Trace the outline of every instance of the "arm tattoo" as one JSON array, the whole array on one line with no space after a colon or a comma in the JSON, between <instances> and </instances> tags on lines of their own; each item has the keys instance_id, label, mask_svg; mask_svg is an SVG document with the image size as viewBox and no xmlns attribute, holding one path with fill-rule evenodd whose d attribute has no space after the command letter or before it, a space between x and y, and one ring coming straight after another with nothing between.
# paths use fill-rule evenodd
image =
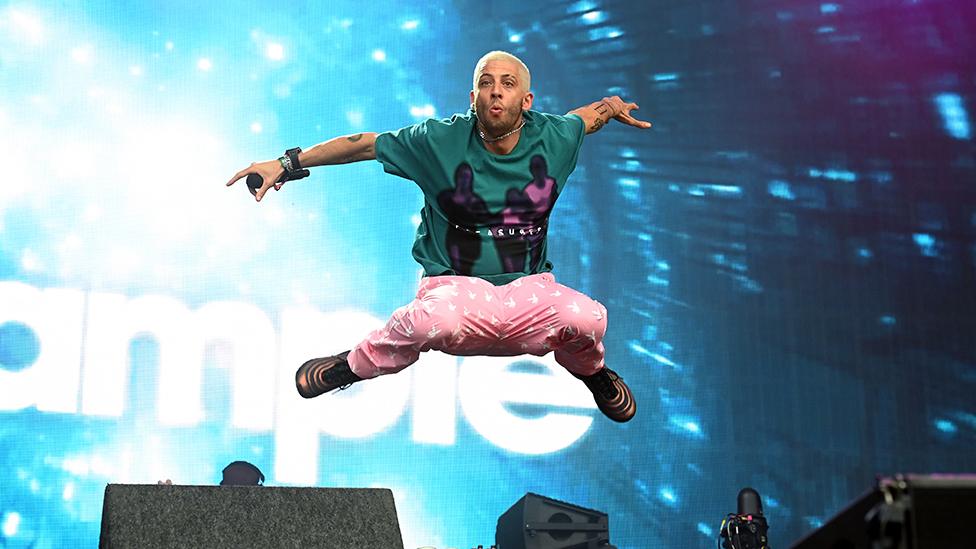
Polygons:
<instances>
[{"instance_id":1,"label":"arm tattoo","mask_svg":"<svg viewBox=\"0 0 976 549\"><path fill-rule=\"evenodd\" d=\"M352 135L346 138L350 142L356 142L362 139L363 135L361 134L355 134L357 135Z\"/></svg>"},{"instance_id":2,"label":"arm tattoo","mask_svg":"<svg viewBox=\"0 0 976 549\"><path fill-rule=\"evenodd\" d=\"M593 123L590 128L590 133L600 130L614 114L612 106L605 101L601 101L595 104L591 107L598 113L598 118Z\"/></svg>"}]
</instances>

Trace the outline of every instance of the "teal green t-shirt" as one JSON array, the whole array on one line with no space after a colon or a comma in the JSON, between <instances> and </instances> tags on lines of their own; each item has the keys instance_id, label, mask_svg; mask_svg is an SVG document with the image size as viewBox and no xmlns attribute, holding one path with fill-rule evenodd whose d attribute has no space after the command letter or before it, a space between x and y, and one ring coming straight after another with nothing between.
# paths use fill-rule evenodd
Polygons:
<instances>
[{"instance_id":1,"label":"teal green t-shirt","mask_svg":"<svg viewBox=\"0 0 976 549\"><path fill-rule=\"evenodd\" d=\"M449 274L481 277L496 285L502 285L529 274L551 271L552 267L546 256L548 219L554 205L576 163L585 132L582 119L575 115L559 116L530 111L524 112L525 123L516 146L508 155L496 155L485 148L477 132L475 115L471 111L446 119L425 121L396 131L378 134L375 145L376 157L387 172L417 182L425 199L412 253L428 276Z\"/></svg>"}]
</instances>

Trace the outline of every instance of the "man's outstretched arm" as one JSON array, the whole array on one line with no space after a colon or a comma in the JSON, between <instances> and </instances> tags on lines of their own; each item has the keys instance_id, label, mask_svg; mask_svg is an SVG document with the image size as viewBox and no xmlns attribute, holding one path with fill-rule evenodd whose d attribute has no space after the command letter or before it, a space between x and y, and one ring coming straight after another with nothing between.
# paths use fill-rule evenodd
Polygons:
<instances>
[{"instance_id":1,"label":"man's outstretched arm","mask_svg":"<svg viewBox=\"0 0 976 549\"><path fill-rule=\"evenodd\" d=\"M375 142L377 134L373 131L345 136L337 137L314 146L300 153L299 162L303 168L318 166L342 164L375 159ZM258 202L271 187L280 190L282 183L276 183L285 171L279 160L271 160L262 162L253 163L248 167L236 173L225 185L230 186L240 179L252 174L259 174L263 179L264 183L254 196Z\"/></svg>"},{"instance_id":2,"label":"man's outstretched arm","mask_svg":"<svg viewBox=\"0 0 976 549\"><path fill-rule=\"evenodd\" d=\"M584 123L586 134L594 133L600 129L612 119L637 128L646 129L651 127L652 123L639 120L630 115L630 111L640 109L636 103L627 103L617 96L611 96L571 111L567 114L575 114L581 117Z\"/></svg>"}]
</instances>

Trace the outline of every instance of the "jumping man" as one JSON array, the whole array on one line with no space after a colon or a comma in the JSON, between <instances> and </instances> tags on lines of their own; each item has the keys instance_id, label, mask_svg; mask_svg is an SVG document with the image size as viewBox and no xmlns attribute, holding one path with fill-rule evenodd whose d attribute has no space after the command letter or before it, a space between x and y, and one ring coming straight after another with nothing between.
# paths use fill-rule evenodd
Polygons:
<instances>
[{"instance_id":1,"label":"jumping man","mask_svg":"<svg viewBox=\"0 0 976 549\"><path fill-rule=\"evenodd\" d=\"M430 119L394 132L362 133L334 138L304 151L292 148L282 158L253 164L232 176L227 186L252 173L264 179L254 196L259 202L272 187L278 191L285 181L305 176L305 168L377 159L387 172L416 182L425 200L412 252L425 271L414 301L394 311L386 326L374 331L349 351L305 362L296 373L297 390L308 399L380 375L396 373L418 360L421 351L436 350L453 355L507 356L554 353L555 360L587 386L601 411L613 421L626 422L634 416L637 406L628 385L605 364L603 340L607 324L607 308L593 299L555 281L547 254L548 218L575 165L585 135L599 131L610 119L644 130L652 125L630 116L639 107L613 95L560 116L531 111L530 72L523 62L507 52L493 51L480 58L474 70L470 111L441 120Z\"/></svg>"}]
</instances>

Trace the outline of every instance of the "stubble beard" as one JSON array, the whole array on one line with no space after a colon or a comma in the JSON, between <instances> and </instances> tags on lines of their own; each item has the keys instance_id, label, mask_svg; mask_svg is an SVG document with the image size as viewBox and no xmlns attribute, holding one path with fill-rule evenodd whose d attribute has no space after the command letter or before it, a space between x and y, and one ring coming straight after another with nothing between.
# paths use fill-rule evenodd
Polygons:
<instances>
[{"instance_id":1,"label":"stubble beard","mask_svg":"<svg viewBox=\"0 0 976 549\"><path fill-rule=\"evenodd\" d=\"M494 119L489 112L491 102L484 104L480 103L476 105L476 113L479 121L486 134L490 137L496 137L504 134L514 129L518 123L522 112L521 108L518 104L507 108L503 106L504 115L497 119Z\"/></svg>"}]
</instances>

